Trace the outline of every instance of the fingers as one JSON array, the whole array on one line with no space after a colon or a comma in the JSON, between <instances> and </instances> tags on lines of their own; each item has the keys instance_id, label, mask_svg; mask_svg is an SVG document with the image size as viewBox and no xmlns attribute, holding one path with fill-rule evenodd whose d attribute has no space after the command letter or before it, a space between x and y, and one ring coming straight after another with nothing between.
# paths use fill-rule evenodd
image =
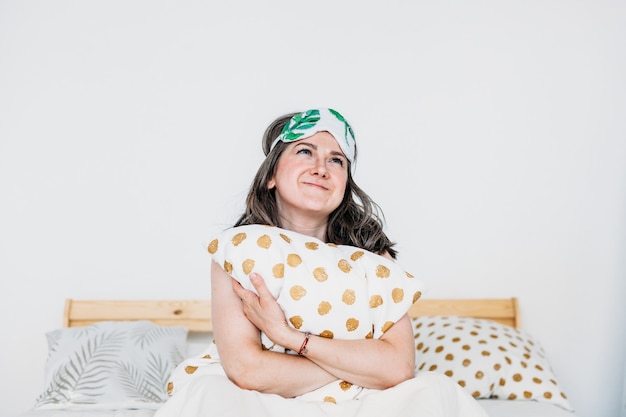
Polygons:
<instances>
[{"instance_id":1,"label":"fingers","mask_svg":"<svg viewBox=\"0 0 626 417\"><path fill-rule=\"evenodd\" d=\"M232 286L233 290L237 296L241 299L243 299L247 290L245 290L239 282L233 278L231 278Z\"/></svg>"},{"instance_id":2,"label":"fingers","mask_svg":"<svg viewBox=\"0 0 626 417\"><path fill-rule=\"evenodd\" d=\"M260 298L269 297L273 297L270 292L265 283L263 278L257 273L252 273L249 277L251 282L256 290Z\"/></svg>"},{"instance_id":3,"label":"fingers","mask_svg":"<svg viewBox=\"0 0 626 417\"><path fill-rule=\"evenodd\" d=\"M236 279L232 278L232 288L235 293L242 301L246 301L247 303L251 303L255 300L273 298L273 297L262 277L257 273L252 273L249 277L250 281L254 287L256 293L243 287Z\"/></svg>"}]
</instances>

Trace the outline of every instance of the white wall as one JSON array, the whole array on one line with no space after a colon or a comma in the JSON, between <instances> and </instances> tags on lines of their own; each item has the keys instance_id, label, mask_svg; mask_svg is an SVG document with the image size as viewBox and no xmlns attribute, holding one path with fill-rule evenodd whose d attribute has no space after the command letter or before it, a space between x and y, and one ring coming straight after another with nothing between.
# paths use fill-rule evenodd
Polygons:
<instances>
[{"instance_id":1,"label":"white wall","mask_svg":"<svg viewBox=\"0 0 626 417\"><path fill-rule=\"evenodd\" d=\"M201 246L212 233L230 224L241 208L242 199L261 158L260 136L267 123L281 113L316 106L334 106L352 121L360 144L357 180L385 209L390 236L399 243L401 264L430 281L430 297L519 297L525 329L542 341L559 380L581 417L616 416L620 413L626 345L625 307L626 279L626 9L624 1L387 1L254 2L136 1L0 1L0 319L4 330L0 348L0 409L10 417L29 408L41 389L46 352L45 333L60 326L64 298L194 298L208 294L208 257Z\"/></svg>"}]
</instances>

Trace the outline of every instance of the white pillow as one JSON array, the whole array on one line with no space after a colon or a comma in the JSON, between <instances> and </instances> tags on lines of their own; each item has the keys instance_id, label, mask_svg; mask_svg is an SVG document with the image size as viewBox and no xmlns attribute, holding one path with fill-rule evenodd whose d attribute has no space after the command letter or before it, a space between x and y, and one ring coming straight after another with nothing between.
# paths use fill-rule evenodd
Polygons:
<instances>
[{"instance_id":1,"label":"white pillow","mask_svg":"<svg viewBox=\"0 0 626 417\"><path fill-rule=\"evenodd\" d=\"M561 389L540 344L525 332L490 320L458 317L454 316L427 316L413 319L416 350L416 371L433 371L443 373L454 380L476 398L495 398L513 400L533 400L553 403L567 410L573 411L566 396Z\"/></svg>"},{"instance_id":2,"label":"white pillow","mask_svg":"<svg viewBox=\"0 0 626 417\"><path fill-rule=\"evenodd\" d=\"M49 352L45 370L44 391L36 400L35 408L43 409L60 408L105 408L109 409L156 408L167 399L166 385L169 377L176 365L182 361L186 352L187 328L177 326L167 327L154 324L148 321L131 321L127 322L102 322L90 326L60 329L47 333Z\"/></svg>"},{"instance_id":3,"label":"white pillow","mask_svg":"<svg viewBox=\"0 0 626 417\"><path fill-rule=\"evenodd\" d=\"M329 338L348 339L378 338L406 313L412 304L420 297L423 286L422 281L408 273L393 261L385 257L352 246L328 244L315 238L284 229L262 225L248 225L228 229L210 242L208 249L214 260L246 288L255 291L249 279L251 272L258 272L264 279L269 290L284 310L287 320L294 328ZM273 345L271 341L263 339L267 348L284 349Z\"/></svg>"},{"instance_id":4,"label":"white pillow","mask_svg":"<svg viewBox=\"0 0 626 417\"><path fill-rule=\"evenodd\" d=\"M347 340L379 338L401 318L421 295L423 282L406 271L393 260L353 246L328 244L316 238L280 228L261 225L248 225L228 229L210 242L208 250L218 264L245 288L255 292L248 276L254 271L263 277L268 288L283 310L289 324L300 331L328 338ZM345 381L334 381L297 398L307 401L338 402L358 396L365 389ZM211 352L210 359L201 358L190 367L194 375L199 375L203 365L220 359ZM265 349L280 352L286 352L285 348L274 343L262 332L261 341ZM176 389L184 384L187 379L182 371L175 375L172 386Z\"/></svg>"}]
</instances>

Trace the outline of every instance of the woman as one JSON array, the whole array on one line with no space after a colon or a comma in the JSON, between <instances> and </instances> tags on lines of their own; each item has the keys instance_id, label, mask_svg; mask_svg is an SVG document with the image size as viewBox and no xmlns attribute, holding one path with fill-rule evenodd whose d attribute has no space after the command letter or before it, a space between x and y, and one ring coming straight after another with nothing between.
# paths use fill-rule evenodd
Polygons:
<instances>
[{"instance_id":1,"label":"woman","mask_svg":"<svg viewBox=\"0 0 626 417\"><path fill-rule=\"evenodd\" d=\"M428 410L430 416L456 415L462 409L465 416L484 415L472 398L441 376L430 375L417 382L414 374L415 358L412 326L406 311L419 296L420 282L393 263L397 252L384 232L378 206L353 182L352 171L357 153L353 130L342 115L331 109L314 109L281 117L267 128L262 142L266 158L259 169L249 192L245 211L234 227L212 242L208 249L214 256L212 267L212 316L216 345L203 357L179 366L178 375L193 374L192 378L173 377L173 397L157 415L200 415L206 411L216 416L216 407L223 407L223 415L247 414L239 408L244 404L256 415L363 415L394 412L387 400L408 411ZM415 393L421 390L423 399Z\"/></svg>"}]
</instances>

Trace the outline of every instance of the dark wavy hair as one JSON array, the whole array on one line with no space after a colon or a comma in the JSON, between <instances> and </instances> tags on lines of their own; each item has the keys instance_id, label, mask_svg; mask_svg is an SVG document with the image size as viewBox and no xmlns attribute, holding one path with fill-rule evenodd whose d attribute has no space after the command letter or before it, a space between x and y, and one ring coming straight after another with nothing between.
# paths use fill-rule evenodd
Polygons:
<instances>
[{"instance_id":1,"label":"dark wavy hair","mask_svg":"<svg viewBox=\"0 0 626 417\"><path fill-rule=\"evenodd\" d=\"M358 247L379 254L387 253L393 258L397 258L397 250L393 249L395 243L391 242L383 230L384 215L381 209L355 182L351 173L351 164L348 160L348 178L345 192L342 202L329 216L326 233L327 242L340 245L348 245ZM279 158L288 144L279 141L274 148L270 150L271 145L281 132L283 128L295 113L290 113L278 118L268 126L264 134L262 146L266 157L259 168L253 181L246 199L246 207L244 212L236 222L234 226L260 224L281 227L276 200L275 189L268 189L268 183L274 176ZM356 161L356 148L354 158Z\"/></svg>"}]
</instances>

